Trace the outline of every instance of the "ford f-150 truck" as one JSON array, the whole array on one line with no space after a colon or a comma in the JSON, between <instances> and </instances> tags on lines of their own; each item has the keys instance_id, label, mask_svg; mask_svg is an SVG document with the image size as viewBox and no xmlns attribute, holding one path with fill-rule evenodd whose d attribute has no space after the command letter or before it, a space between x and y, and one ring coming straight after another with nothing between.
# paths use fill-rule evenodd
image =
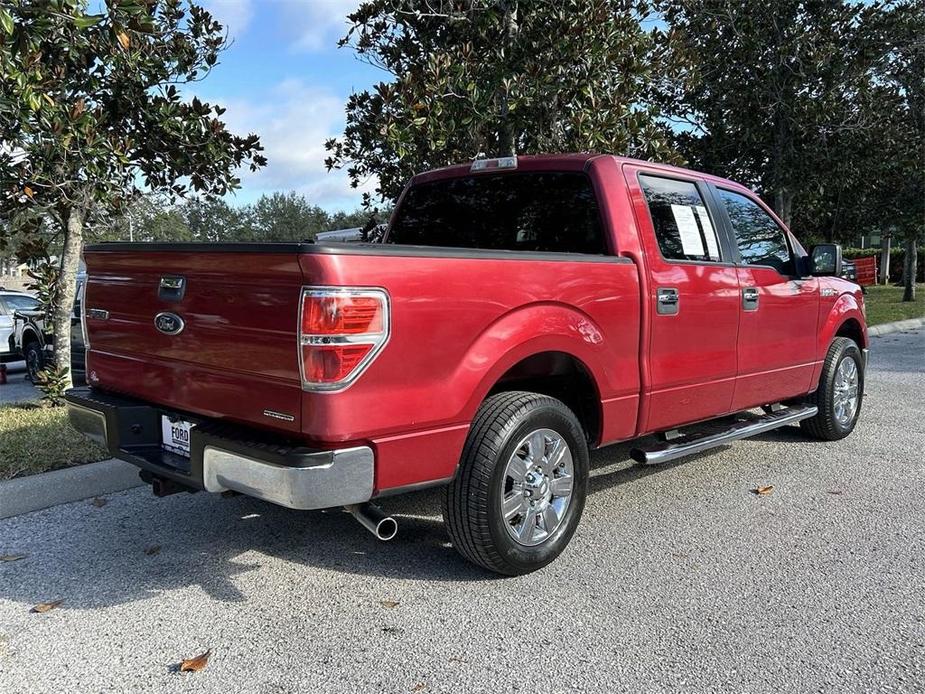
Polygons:
<instances>
[{"instance_id":1,"label":"ford f-150 truck","mask_svg":"<svg viewBox=\"0 0 925 694\"><path fill-rule=\"evenodd\" d=\"M836 441L852 432L861 408L868 341L860 287L840 277L840 248L824 244L807 252L763 202L743 185L693 171L607 155L550 155L481 160L414 176L400 198L382 243L105 244L88 247L82 300L88 387L68 391L70 419L76 428L107 446L113 455L136 465L158 495L184 490L234 491L297 509L347 508L383 540L395 534L397 522L372 503L378 498L437 485L445 487L444 515L449 536L462 556L503 575L530 572L554 560L575 533L587 496L590 449L640 438L631 456L641 464L657 464L798 421L811 437Z\"/></svg>"}]
</instances>

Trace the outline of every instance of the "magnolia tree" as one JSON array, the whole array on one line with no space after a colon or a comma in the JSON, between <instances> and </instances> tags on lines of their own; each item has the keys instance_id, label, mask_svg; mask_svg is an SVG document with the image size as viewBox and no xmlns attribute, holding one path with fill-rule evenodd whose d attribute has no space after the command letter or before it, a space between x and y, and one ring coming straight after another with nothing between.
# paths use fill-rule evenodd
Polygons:
<instances>
[{"instance_id":1,"label":"magnolia tree","mask_svg":"<svg viewBox=\"0 0 925 694\"><path fill-rule=\"evenodd\" d=\"M652 91L670 82L680 84L684 74L681 52L668 50L663 41L654 41L658 25L647 31L639 22L650 10L645 0L561 0L541 3L512 0L435 0L424 4L413 0L368 0L349 17L352 27L340 44L352 46L360 58L381 68L391 76L368 90L352 95L347 103L345 135L327 142L329 168L345 168L354 187L376 178L381 198L394 201L408 177L418 171L482 156L569 151L611 151L666 161L679 160L669 145L669 126L652 106Z\"/></svg>"},{"instance_id":2,"label":"magnolia tree","mask_svg":"<svg viewBox=\"0 0 925 694\"><path fill-rule=\"evenodd\" d=\"M897 28L912 19L916 2L833 0L779 0L768 3L743 3L738 0L657 0L676 47L691 61L690 80L685 88L675 92L665 108L690 124L678 134L680 151L698 167L743 181L759 189L789 225L793 216L799 223L816 227L802 231L837 239L859 208L854 202L870 183L870 167L883 153L891 128L883 128L895 101L884 83L891 53L908 40Z\"/></svg>"},{"instance_id":3,"label":"magnolia tree","mask_svg":"<svg viewBox=\"0 0 925 694\"><path fill-rule=\"evenodd\" d=\"M134 198L139 187L180 198L192 190L207 196L222 195L240 186L234 172L244 165L254 170L266 164L257 135L242 137L229 133L221 119L224 109L195 99L185 100L177 86L204 79L227 44L223 28L202 7L180 0L108 0L91 13L85 0L0 0L0 216L9 220L21 214L40 215L57 233L61 255L50 320L55 339L55 365L69 387L71 309L74 299L76 275L85 229L94 219L111 215Z\"/></svg>"}]
</instances>

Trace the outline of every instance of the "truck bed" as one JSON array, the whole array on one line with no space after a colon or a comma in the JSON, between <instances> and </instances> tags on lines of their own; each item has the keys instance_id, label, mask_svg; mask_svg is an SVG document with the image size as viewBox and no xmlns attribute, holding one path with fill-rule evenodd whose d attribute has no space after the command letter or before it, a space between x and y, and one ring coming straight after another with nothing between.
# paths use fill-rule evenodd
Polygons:
<instances>
[{"instance_id":1,"label":"truck bed","mask_svg":"<svg viewBox=\"0 0 925 694\"><path fill-rule=\"evenodd\" d=\"M385 456L392 447L408 456L394 465L376 466L380 489L421 479L420 465L439 474L450 471L474 410L503 371L533 352L560 349L579 356L599 378L601 407L620 411L602 421L621 423L622 431L601 431L602 441L630 437L638 403L639 293L637 269L627 258L561 253L530 253L370 244L113 244L90 246L85 253L88 277L85 299L89 339L88 382L91 386L187 413L279 433L319 445L372 441ZM298 360L298 307L302 286L357 286L385 288L392 306L391 334L385 348L355 384L337 393L302 391ZM155 329L154 317L165 311L181 316L186 325L180 334L166 335ZM158 294L163 277L184 277L184 296L170 299ZM452 450L440 460L427 460L427 452ZM454 446L432 445L445 437L453 438Z\"/></svg>"}]
</instances>

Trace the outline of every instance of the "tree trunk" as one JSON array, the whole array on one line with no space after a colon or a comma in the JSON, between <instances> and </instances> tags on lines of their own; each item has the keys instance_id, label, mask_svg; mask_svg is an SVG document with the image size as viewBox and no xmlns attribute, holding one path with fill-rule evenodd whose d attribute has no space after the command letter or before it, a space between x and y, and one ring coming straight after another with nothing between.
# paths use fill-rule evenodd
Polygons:
<instances>
[{"instance_id":1,"label":"tree trunk","mask_svg":"<svg viewBox=\"0 0 925 694\"><path fill-rule=\"evenodd\" d=\"M775 193L775 198L774 211L789 229L791 222L791 214L793 198L793 193L784 188L779 188Z\"/></svg>"},{"instance_id":2,"label":"tree trunk","mask_svg":"<svg viewBox=\"0 0 925 694\"><path fill-rule=\"evenodd\" d=\"M904 287L903 302L914 302L916 290L915 283L917 272L917 247L916 240L911 237L906 240L905 246L904 281Z\"/></svg>"},{"instance_id":3,"label":"tree trunk","mask_svg":"<svg viewBox=\"0 0 925 694\"><path fill-rule=\"evenodd\" d=\"M76 282L82 245L84 214L82 210L72 208L67 211L65 221L65 237L55 295L55 300L52 313L52 330L54 337L54 349L55 367L60 370L67 369L66 387L70 388L73 384L71 372L71 321L76 291Z\"/></svg>"},{"instance_id":4,"label":"tree trunk","mask_svg":"<svg viewBox=\"0 0 925 694\"><path fill-rule=\"evenodd\" d=\"M889 283L890 259L892 232L888 232L883 235L881 240L882 248L880 268L881 273L880 282L881 284L886 285Z\"/></svg>"}]
</instances>

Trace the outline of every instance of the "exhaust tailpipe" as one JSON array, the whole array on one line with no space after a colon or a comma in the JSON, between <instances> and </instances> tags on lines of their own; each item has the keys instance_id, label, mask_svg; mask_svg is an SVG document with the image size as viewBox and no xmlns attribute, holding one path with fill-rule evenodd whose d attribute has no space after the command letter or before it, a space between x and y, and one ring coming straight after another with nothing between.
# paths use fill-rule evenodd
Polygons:
<instances>
[{"instance_id":1,"label":"exhaust tailpipe","mask_svg":"<svg viewBox=\"0 0 925 694\"><path fill-rule=\"evenodd\" d=\"M385 514L381 508L370 503L364 503L345 506L346 510L352 514L357 520L361 524L381 541L389 541L397 535L398 523L394 518Z\"/></svg>"}]
</instances>

